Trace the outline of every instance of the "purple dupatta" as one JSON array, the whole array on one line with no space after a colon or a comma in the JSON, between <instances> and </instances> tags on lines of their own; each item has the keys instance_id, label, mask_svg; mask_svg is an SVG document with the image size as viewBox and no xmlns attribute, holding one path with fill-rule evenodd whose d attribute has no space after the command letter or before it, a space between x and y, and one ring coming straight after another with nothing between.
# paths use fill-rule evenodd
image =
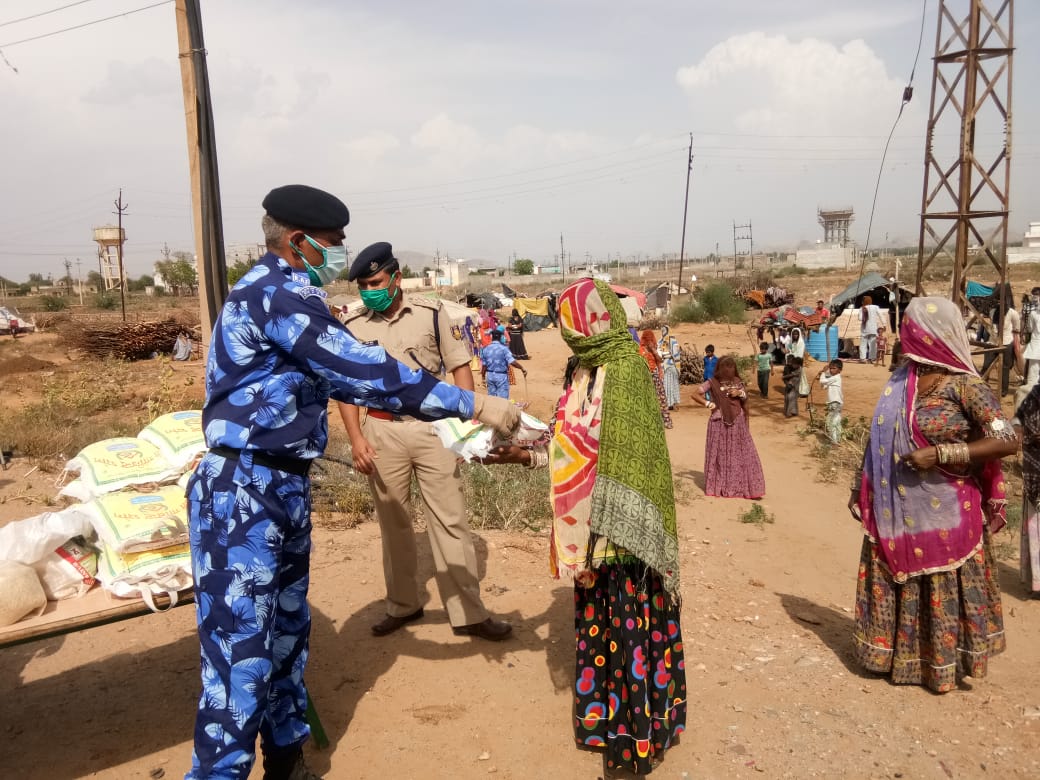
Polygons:
<instances>
[{"instance_id":1,"label":"purple dupatta","mask_svg":"<svg viewBox=\"0 0 1040 780\"><path fill-rule=\"evenodd\" d=\"M864 530L877 545L881 560L897 582L904 582L910 577L957 568L981 548L987 502L1003 500L1003 481L998 460L986 465L980 479L948 473L938 467L922 472L911 469L903 459L916 449L931 446L917 425L914 410L917 392L917 369L912 362L896 371L882 393L871 423L871 441L865 457L859 504Z\"/></svg>"}]
</instances>

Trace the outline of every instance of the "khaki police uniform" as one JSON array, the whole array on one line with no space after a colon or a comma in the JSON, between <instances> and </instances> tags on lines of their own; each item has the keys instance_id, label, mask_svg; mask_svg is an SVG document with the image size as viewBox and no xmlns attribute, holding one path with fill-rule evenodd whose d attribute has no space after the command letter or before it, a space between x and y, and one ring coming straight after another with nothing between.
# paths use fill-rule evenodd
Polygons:
<instances>
[{"instance_id":1,"label":"khaki police uniform","mask_svg":"<svg viewBox=\"0 0 1040 780\"><path fill-rule=\"evenodd\" d=\"M417 553L411 513L411 478L414 471L427 511L427 530L435 563L437 584L452 627L481 623L489 616L480 598L477 558L466 516L460 473L455 455L443 446L429 423L406 417L382 420L360 408L362 432L376 453L376 473L369 478L382 538L384 574L387 593L386 614L396 617L408 616L422 607L417 570ZM380 345L392 356L413 368L423 368L438 375L469 364L471 357L460 330L440 308L440 302L406 295L400 308L392 318L364 308L343 317L344 324L359 341ZM439 341L434 331L435 311Z\"/></svg>"}]
</instances>

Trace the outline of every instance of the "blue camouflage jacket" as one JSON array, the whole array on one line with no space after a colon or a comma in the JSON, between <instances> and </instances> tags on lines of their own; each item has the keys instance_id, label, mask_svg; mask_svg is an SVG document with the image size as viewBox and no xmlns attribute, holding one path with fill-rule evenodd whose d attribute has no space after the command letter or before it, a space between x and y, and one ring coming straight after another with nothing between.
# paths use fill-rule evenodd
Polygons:
<instances>
[{"instance_id":1,"label":"blue camouflage jacket","mask_svg":"<svg viewBox=\"0 0 1040 780\"><path fill-rule=\"evenodd\" d=\"M405 413L426 420L448 417L472 418L473 393L442 382L427 372L411 370L388 355L382 347L360 344L327 309L324 291L307 284L306 278L270 251L234 286L216 322L208 355L203 425L207 444L310 460L323 454L328 438L327 405L330 398L347 403Z\"/></svg>"}]
</instances>

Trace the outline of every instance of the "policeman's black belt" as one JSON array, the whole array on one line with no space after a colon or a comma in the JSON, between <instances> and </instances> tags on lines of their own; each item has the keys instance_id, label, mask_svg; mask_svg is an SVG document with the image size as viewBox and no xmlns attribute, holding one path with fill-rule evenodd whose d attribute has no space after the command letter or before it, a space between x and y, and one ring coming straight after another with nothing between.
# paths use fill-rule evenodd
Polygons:
<instances>
[{"instance_id":1,"label":"policeman's black belt","mask_svg":"<svg viewBox=\"0 0 1040 780\"><path fill-rule=\"evenodd\" d=\"M308 476L312 464L312 460L283 456L278 456L257 451L250 451L254 464L281 471L303 477ZM210 448L210 452L230 460L240 460L243 450L218 446Z\"/></svg>"}]
</instances>

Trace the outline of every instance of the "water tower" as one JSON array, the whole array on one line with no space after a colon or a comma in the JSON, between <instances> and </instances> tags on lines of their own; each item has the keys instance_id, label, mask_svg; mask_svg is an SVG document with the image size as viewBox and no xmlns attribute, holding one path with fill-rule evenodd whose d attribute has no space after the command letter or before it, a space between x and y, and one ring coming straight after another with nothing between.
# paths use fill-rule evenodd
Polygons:
<instances>
[{"instance_id":1,"label":"water tower","mask_svg":"<svg viewBox=\"0 0 1040 780\"><path fill-rule=\"evenodd\" d=\"M104 291L116 289L123 283L123 277L120 271L120 247L126 238L124 229L111 225L107 225L94 228L94 240L98 245L99 271L103 281Z\"/></svg>"},{"instance_id":2,"label":"water tower","mask_svg":"<svg viewBox=\"0 0 1040 780\"><path fill-rule=\"evenodd\" d=\"M818 222L824 229L824 243L828 245L844 247L848 245L850 224L854 219L854 211L852 207L843 207L845 208L818 209Z\"/></svg>"}]
</instances>

